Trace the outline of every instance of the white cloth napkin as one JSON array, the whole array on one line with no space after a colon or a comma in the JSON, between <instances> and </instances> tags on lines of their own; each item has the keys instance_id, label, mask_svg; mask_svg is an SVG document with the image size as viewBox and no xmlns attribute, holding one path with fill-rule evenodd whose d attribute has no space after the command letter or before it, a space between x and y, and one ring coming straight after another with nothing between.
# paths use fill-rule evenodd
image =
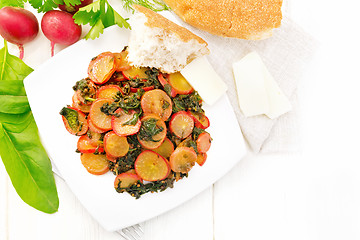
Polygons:
<instances>
[{"instance_id":1,"label":"white cloth napkin","mask_svg":"<svg viewBox=\"0 0 360 240\"><path fill-rule=\"evenodd\" d=\"M227 93L231 101L243 133L252 151L256 152L280 152L297 150L299 136L296 113L297 109L297 99L295 93L298 83L312 57L317 46L317 42L289 18L284 17L280 28L274 30L273 37L265 40L257 41L252 41L230 38L225 38L213 35L204 31L199 30L181 21L182 25L201 37L208 42L211 53L208 58L215 70L225 81L229 88ZM290 99L293 106L293 110L277 119L272 120L264 115L255 116L246 118L242 113L239 107L234 79L232 69L232 64L239 60L251 51L256 51L260 55L268 69L283 91L286 96Z\"/></svg>"}]
</instances>

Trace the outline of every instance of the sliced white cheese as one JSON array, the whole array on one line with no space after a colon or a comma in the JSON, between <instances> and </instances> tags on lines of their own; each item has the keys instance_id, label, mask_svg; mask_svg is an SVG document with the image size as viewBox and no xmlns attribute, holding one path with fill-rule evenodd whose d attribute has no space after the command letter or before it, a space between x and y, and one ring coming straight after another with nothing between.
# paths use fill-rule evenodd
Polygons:
<instances>
[{"instance_id":1,"label":"sliced white cheese","mask_svg":"<svg viewBox=\"0 0 360 240\"><path fill-rule=\"evenodd\" d=\"M291 110L291 105L289 101L273 78L261 59L261 57L255 52L251 52L238 62L233 64L233 69L238 95L240 108L246 117L264 114L273 119Z\"/></svg>"},{"instance_id":2,"label":"sliced white cheese","mask_svg":"<svg viewBox=\"0 0 360 240\"><path fill-rule=\"evenodd\" d=\"M245 116L248 117L259 115L269 112L270 107L264 82L263 66L259 64L261 60L258 55L254 51L244 57L239 61L233 64L233 71L235 79L239 102L240 108Z\"/></svg>"},{"instance_id":3,"label":"sliced white cheese","mask_svg":"<svg viewBox=\"0 0 360 240\"><path fill-rule=\"evenodd\" d=\"M191 85L199 94L206 104L213 105L227 90L227 86L220 77L215 71L205 56L203 56L194 60L190 63L182 70L180 72Z\"/></svg>"},{"instance_id":4,"label":"sliced white cheese","mask_svg":"<svg viewBox=\"0 0 360 240\"><path fill-rule=\"evenodd\" d=\"M269 118L274 119L291 110L292 108L291 104L287 97L284 94L272 76L264 64L263 73L264 71L264 81L266 90L267 90L269 102L269 107L270 105L269 111L264 113L269 117Z\"/></svg>"}]
</instances>

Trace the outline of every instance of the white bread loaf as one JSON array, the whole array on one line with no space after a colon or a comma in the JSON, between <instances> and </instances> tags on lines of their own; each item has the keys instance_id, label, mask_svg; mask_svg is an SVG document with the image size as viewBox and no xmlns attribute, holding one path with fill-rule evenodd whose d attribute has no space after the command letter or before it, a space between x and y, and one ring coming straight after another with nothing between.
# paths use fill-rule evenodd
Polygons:
<instances>
[{"instance_id":1,"label":"white bread loaf","mask_svg":"<svg viewBox=\"0 0 360 240\"><path fill-rule=\"evenodd\" d=\"M132 29L128 47L128 60L131 65L138 67L154 67L165 73L173 73L181 70L189 63L196 58L209 54L209 50L205 41L188 30L170 21L164 17L144 7L137 5L133 6L136 10L135 14L131 17L130 22Z\"/></svg>"}]
</instances>

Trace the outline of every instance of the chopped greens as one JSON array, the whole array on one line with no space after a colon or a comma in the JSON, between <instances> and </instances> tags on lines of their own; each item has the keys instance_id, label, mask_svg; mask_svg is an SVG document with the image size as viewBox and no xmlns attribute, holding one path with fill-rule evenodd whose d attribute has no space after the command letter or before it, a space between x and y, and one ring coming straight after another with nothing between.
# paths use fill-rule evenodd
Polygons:
<instances>
[{"instance_id":1,"label":"chopped greens","mask_svg":"<svg viewBox=\"0 0 360 240\"><path fill-rule=\"evenodd\" d=\"M67 121L69 125L69 126L73 131L77 131L77 130L79 127L80 123L78 119L78 112L76 110L69 108L65 107L60 111L60 115L64 116L64 117Z\"/></svg>"},{"instance_id":2,"label":"chopped greens","mask_svg":"<svg viewBox=\"0 0 360 240\"><path fill-rule=\"evenodd\" d=\"M157 125L157 122L158 120L154 118L150 118L143 121L142 122L140 130L138 134L140 140L147 141L158 142L161 140L157 140L153 139L154 136L162 132L165 129L162 127Z\"/></svg>"},{"instance_id":3,"label":"chopped greens","mask_svg":"<svg viewBox=\"0 0 360 240\"><path fill-rule=\"evenodd\" d=\"M179 95L172 99L174 103L173 112L185 111L190 110L195 112L202 113L204 112L202 108L202 100L200 96L199 96L197 92L192 93L187 95Z\"/></svg>"},{"instance_id":4,"label":"chopped greens","mask_svg":"<svg viewBox=\"0 0 360 240\"><path fill-rule=\"evenodd\" d=\"M149 192L156 192L160 191L161 192L165 190L170 187L171 188L173 188L175 180L175 178L167 178L167 179L159 181L150 182L145 184L139 181L135 184L131 185L130 186L126 188L121 188L120 186L121 182L120 180L118 186L116 189L119 193L126 192L130 193L129 194L137 199L141 197L141 195L142 195Z\"/></svg>"}]
</instances>

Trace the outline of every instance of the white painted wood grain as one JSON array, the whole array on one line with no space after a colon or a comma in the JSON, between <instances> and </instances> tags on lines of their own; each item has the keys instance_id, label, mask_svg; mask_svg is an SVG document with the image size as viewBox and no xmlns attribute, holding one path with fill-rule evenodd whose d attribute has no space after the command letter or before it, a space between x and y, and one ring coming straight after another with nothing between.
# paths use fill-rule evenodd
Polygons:
<instances>
[{"instance_id":1,"label":"white painted wood grain","mask_svg":"<svg viewBox=\"0 0 360 240\"><path fill-rule=\"evenodd\" d=\"M7 201L7 191L8 177L4 166L0 159L0 240L7 240Z\"/></svg>"},{"instance_id":2,"label":"white painted wood grain","mask_svg":"<svg viewBox=\"0 0 360 240\"><path fill-rule=\"evenodd\" d=\"M59 212L52 214L46 214L38 211L25 204L17 195L15 191L12 187L9 187L9 202L8 207L9 225L8 223L9 240L33 239L40 240L48 240L46 239L59 240L67 239L70 240L102 240L104 239L108 240L119 239L119 234L107 232L103 229L98 224L88 213L83 207L70 190L64 181L57 177L56 178L56 182L58 190L60 202Z\"/></svg>"},{"instance_id":3,"label":"white painted wood grain","mask_svg":"<svg viewBox=\"0 0 360 240\"><path fill-rule=\"evenodd\" d=\"M239 239L255 240L262 239L275 239L279 240L294 239L298 239L294 233L289 231L289 226L297 225L288 222L289 216L288 200L287 196L293 184L299 182L299 175L301 167L301 157L294 155L267 155L263 154L254 156L249 154L228 174L215 185L214 190L214 198L215 240L231 239L234 235Z\"/></svg>"},{"instance_id":4,"label":"white painted wood grain","mask_svg":"<svg viewBox=\"0 0 360 240\"><path fill-rule=\"evenodd\" d=\"M213 225L212 202L212 196L213 192L212 187L210 187L189 201L170 211L151 220L144 223L144 235L143 240L185 240L183 239L192 240L209 240L213 239Z\"/></svg>"}]
</instances>

